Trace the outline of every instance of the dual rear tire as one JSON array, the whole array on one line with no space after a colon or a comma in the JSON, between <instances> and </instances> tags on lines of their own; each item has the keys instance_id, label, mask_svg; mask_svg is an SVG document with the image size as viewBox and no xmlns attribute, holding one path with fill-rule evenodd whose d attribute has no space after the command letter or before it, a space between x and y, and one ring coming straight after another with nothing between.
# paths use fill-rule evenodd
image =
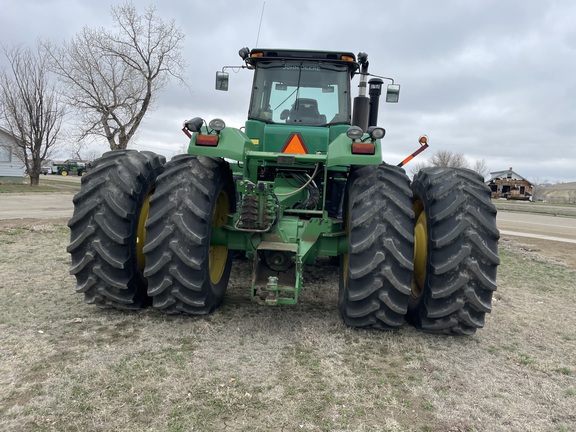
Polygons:
<instances>
[{"instance_id":1,"label":"dual rear tire","mask_svg":"<svg viewBox=\"0 0 576 432\"><path fill-rule=\"evenodd\" d=\"M104 308L137 309L150 303L146 291L146 281L142 274L143 268L142 249L145 239L144 223L148 213L148 200L155 187L157 178L163 170L165 158L150 152L140 152L133 150L109 151L95 162L91 171L81 178L81 191L74 196L74 213L68 224L71 231L71 240L67 250L71 254L72 262L70 273L76 277L77 282L76 291L84 294L86 302Z\"/></svg>"},{"instance_id":2,"label":"dual rear tire","mask_svg":"<svg viewBox=\"0 0 576 432\"><path fill-rule=\"evenodd\" d=\"M416 175L412 184L415 215L415 268L408 318L416 327L428 332L438 333L473 334L485 324L485 314L491 312L493 292L497 289L496 272L499 264L498 249L499 232L496 225L496 209L491 200L491 194L482 177L473 170L437 167L422 170Z\"/></svg>"},{"instance_id":3,"label":"dual rear tire","mask_svg":"<svg viewBox=\"0 0 576 432\"><path fill-rule=\"evenodd\" d=\"M158 178L156 191L150 201L150 214L146 224L147 240L144 250L146 261L144 275L148 281L148 294L153 300L153 306L170 314L185 313L195 315L209 314L222 300L229 280L232 262L232 252L225 246L211 245L211 229L223 226L228 220L228 215L234 211L235 197L231 171L227 163L219 159L186 155L179 155L166 164L164 173Z\"/></svg>"},{"instance_id":4,"label":"dual rear tire","mask_svg":"<svg viewBox=\"0 0 576 432\"><path fill-rule=\"evenodd\" d=\"M492 310L492 293L496 290L496 271L499 261L497 248L499 233L496 227L496 210L490 199L490 191L480 175L471 170L454 168L425 168L416 175L411 185L403 170L383 164L379 167L363 167L353 169L349 177L345 201L345 219L348 235L348 254L341 259L340 278L339 309L345 323L355 327L370 327L382 329L393 329L402 326L405 317L418 328L426 332L452 334L471 334L484 325L485 314Z\"/></svg>"},{"instance_id":5,"label":"dual rear tire","mask_svg":"<svg viewBox=\"0 0 576 432\"><path fill-rule=\"evenodd\" d=\"M397 328L403 324L409 301L413 268L413 214L409 179L399 167L386 165L357 167L353 168L348 179L344 200L344 222L348 235L348 253L341 256L340 273L339 309L344 322L352 327L373 328L387 330Z\"/></svg>"},{"instance_id":6,"label":"dual rear tire","mask_svg":"<svg viewBox=\"0 0 576 432\"><path fill-rule=\"evenodd\" d=\"M84 294L86 302L104 308L131 310L152 304L168 313L206 314L212 311L222 300L227 284L231 266L231 254L225 246L210 246L211 228L223 225L234 208L235 202L231 173L227 163L219 159L182 155L165 164L165 159L153 153L130 150L108 152L95 162L91 171L82 177L81 191L74 197L74 213L68 224L71 231L71 242L67 249L72 257L71 272L77 279L76 291Z\"/></svg>"}]
</instances>

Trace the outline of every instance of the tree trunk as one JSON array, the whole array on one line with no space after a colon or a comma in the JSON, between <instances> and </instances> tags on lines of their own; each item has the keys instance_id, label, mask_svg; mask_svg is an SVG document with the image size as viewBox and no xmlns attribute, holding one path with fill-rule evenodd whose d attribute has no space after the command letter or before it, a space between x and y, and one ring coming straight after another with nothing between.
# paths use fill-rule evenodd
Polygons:
<instances>
[{"instance_id":1,"label":"tree trunk","mask_svg":"<svg viewBox=\"0 0 576 432\"><path fill-rule=\"evenodd\" d=\"M35 174L31 173L30 176L30 186L39 186L39 174Z\"/></svg>"}]
</instances>

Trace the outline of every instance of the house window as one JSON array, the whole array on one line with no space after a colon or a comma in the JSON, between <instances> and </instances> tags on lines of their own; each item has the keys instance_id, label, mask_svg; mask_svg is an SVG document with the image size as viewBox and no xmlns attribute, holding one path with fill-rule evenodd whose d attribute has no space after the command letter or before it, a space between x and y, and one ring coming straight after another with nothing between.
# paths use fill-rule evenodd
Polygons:
<instances>
[{"instance_id":1,"label":"house window","mask_svg":"<svg viewBox=\"0 0 576 432\"><path fill-rule=\"evenodd\" d=\"M11 162L12 160L12 154L11 149L6 147L0 146L0 162Z\"/></svg>"}]
</instances>

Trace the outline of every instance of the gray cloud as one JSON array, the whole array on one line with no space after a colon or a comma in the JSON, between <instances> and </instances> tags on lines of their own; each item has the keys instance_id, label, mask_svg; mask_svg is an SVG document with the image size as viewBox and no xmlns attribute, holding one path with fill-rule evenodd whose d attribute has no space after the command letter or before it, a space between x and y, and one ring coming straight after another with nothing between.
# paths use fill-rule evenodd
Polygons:
<instances>
[{"instance_id":1,"label":"gray cloud","mask_svg":"<svg viewBox=\"0 0 576 432\"><path fill-rule=\"evenodd\" d=\"M428 2L412 0L399 2L379 1L293 1L267 0L259 40L260 46L369 52L371 73L392 77L402 85L400 104L381 106L379 123L387 129L385 156L395 163L416 149L418 136L425 132L430 138L429 156L436 150L447 150L464 154L471 159L485 159L491 171L510 168L530 179L575 181L576 143L571 130L576 112L576 30L572 21L576 13L576 5L570 0L548 1L485 0ZM187 140L180 130L182 121L193 116L221 117L230 125L241 126L246 116L252 73L243 69L231 75L230 91L226 93L214 91L214 73L225 65L241 65L237 52L242 46L255 47L263 2L259 1L237 2L218 0L208 2L167 0L156 4L163 19L175 19L186 33L185 52L189 64L187 89L175 85L166 89L145 121L134 147L159 151L171 157ZM0 24L0 39L3 44L32 43L39 37L57 42L71 37L84 26L110 26L109 5L84 0L52 1L4 1Z\"/></svg>"}]
</instances>

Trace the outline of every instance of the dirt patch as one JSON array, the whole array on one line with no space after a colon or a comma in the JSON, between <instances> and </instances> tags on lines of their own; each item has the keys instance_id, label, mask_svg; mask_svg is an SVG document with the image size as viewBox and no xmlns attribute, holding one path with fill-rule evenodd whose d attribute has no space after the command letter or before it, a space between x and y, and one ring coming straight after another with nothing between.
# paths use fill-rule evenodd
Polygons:
<instances>
[{"instance_id":1,"label":"dirt patch","mask_svg":"<svg viewBox=\"0 0 576 432\"><path fill-rule=\"evenodd\" d=\"M516 237L507 235L502 238L499 244L499 249L515 252L529 259L545 262L555 263L561 265L571 268L576 269L576 244L570 243L564 243L546 240L521 237Z\"/></svg>"},{"instance_id":2,"label":"dirt patch","mask_svg":"<svg viewBox=\"0 0 576 432\"><path fill-rule=\"evenodd\" d=\"M443 337L420 333L407 325L397 332L357 331L344 326L337 313L337 268L323 262L306 281L299 306L270 308L256 304L249 299L250 262L236 261L224 304L212 315L202 318L167 316L148 308L131 314L84 305L82 296L74 292L75 281L68 273L69 257L65 250L70 234L63 221L16 220L0 222L0 430L23 431L195 430L420 431L563 431L576 430L576 323L573 318L576 299L576 265L568 245L502 238L499 286L486 326L473 337Z\"/></svg>"},{"instance_id":3,"label":"dirt patch","mask_svg":"<svg viewBox=\"0 0 576 432\"><path fill-rule=\"evenodd\" d=\"M65 226L69 218L56 218L48 220L44 219L34 218L3 219L0 219L0 234L10 228L14 229L18 228L35 230L35 227L42 227Z\"/></svg>"},{"instance_id":4,"label":"dirt patch","mask_svg":"<svg viewBox=\"0 0 576 432\"><path fill-rule=\"evenodd\" d=\"M48 186L54 189L59 192L66 192L75 193L80 190L80 185L81 177L74 176L70 177L52 176L40 177L40 185Z\"/></svg>"}]
</instances>

